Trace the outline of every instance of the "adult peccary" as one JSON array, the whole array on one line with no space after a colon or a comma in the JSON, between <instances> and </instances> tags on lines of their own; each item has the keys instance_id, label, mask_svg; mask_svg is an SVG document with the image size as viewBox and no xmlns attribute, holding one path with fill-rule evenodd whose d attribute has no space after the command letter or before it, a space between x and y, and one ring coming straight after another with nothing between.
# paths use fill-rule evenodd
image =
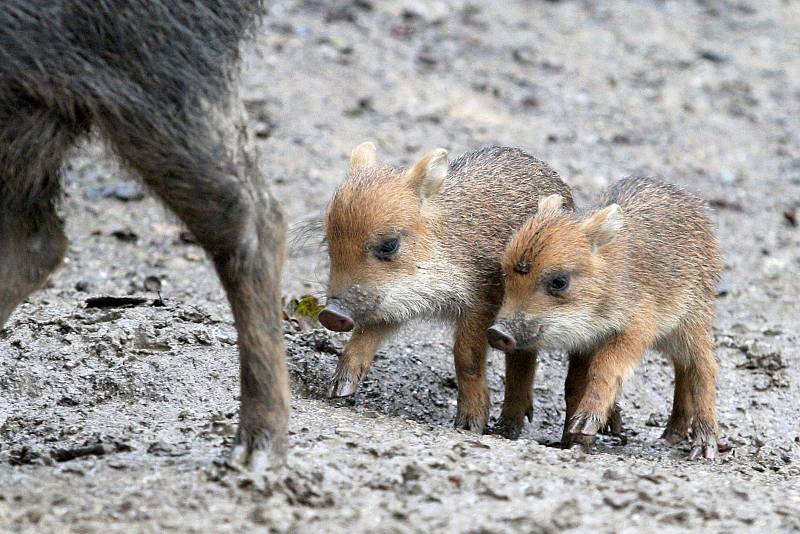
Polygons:
<instances>
[{"instance_id":1,"label":"adult peccary","mask_svg":"<svg viewBox=\"0 0 800 534\"><path fill-rule=\"evenodd\" d=\"M149 189L181 218L212 258L233 310L238 334L241 368L241 414L234 459L259 470L285 457L288 408L288 385L279 312L281 268L284 260L285 220L277 201L268 192L246 131L242 106L235 83L240 43L257 20L263 3L256 0L5 0L0 3L0 327L23 299L40 286L61 263L67 244L56 208L60 192L59 170L69 149L92 129L101 135L125 164L137 172Z\"/></svg>"}]
</instances>

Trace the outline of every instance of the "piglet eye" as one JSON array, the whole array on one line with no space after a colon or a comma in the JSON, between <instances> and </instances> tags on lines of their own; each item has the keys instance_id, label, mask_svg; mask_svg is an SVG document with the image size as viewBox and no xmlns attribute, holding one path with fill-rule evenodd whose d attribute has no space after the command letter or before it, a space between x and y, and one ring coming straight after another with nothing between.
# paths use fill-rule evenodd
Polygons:
<instances>
[{"instance_id":1,"label":"piglet eye","mask_svg":"<svg viewBox=\"0 0 800 534\"><path fill-rule=\"evenodd\" d=\"M396 254L399 249L400 239L396 237L390 237L392 238L387 238L382 241L375 247L373 252L376 258L385 261L391 259L392 256Z\"/></svg>"},{"instance_id":2,"label":"piglet eye","mask_svg":"<svg viewBox=\"0 0 800 534\"><path fill-rule=\"evenodd\" d=\"M565 274L561 274L552 278L547 285L548 292L552 295L559 295L569 287L569 275Z\"/></svg>"}]
</instances>

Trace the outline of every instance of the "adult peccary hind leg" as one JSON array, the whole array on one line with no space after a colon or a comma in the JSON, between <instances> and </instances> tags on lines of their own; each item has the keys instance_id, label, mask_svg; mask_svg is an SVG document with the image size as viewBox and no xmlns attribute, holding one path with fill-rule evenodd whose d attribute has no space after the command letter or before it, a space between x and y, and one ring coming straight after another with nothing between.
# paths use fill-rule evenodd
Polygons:
<instances>
[{"instance_id":1,"label":"adult peccary hind leg","mask_svg":"<svg viewBox=\"0 0 800 534\"><path fill-rule=\"evenodd\" d=\"M122 158L140 173L149 187L181 218L211 257L233 310L238 337L241 379L240 423L233 459L257 471L283 462L285 458L289 395L280 312L280 284L285 242L286 225L281 208L269 192L259 170L255 150L249 143L241 100L236 96L214 110L184 109L180 114L152 111L136 116L123 116L121 121L107 120L101 126ZM159 124L148 125L149 116L160 122L169 116L173 122L168 129Z\"/></svg>"},{"instance_id":2,"label":"adult peccary hind leg","mask_svg":"<svg viewBox=\"0 0 800 534\"><path fill-rule=\"evenodd\" d=\"M14 99L0 103L0 329L13 311L29 294L42 286L50 274L61 264L67 245L62 222L56 214L56 206L60 190L58 175L65 153L70 149L81 128L46 109Z\"/></svg>"}]
</instances>

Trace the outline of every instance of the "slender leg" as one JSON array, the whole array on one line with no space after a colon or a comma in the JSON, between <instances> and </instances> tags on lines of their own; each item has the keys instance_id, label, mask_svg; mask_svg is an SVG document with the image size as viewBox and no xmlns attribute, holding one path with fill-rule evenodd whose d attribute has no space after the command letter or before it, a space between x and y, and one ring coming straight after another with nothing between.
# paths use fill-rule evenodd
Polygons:
<instances>
[{"instance_id":1,"label":"slender leg","mask_svg":"<svg viewBox=\"0 0 800 534\"><path fill-rule=\"evenodd\" d=\"M505 395L501 415L494 428L494 432L510 439L516 439L520 436L526 416L532 422L533 410L533 385L538 364L536 351L517 351L506 354Z\"/></svg>"},{"instance_id":2,"label":"slender leg","mask_svg":"<svg viewBox=\"0 0 800 534\"><path fill-rule=\"evenodd\" d=\"M718 452L716 410L716 378L718 367L714 352L713 336L711 327L705 319L684 323L671 335L668 343L664 343L664 351L672 358L676 374L673 408L669 421L662 437L671 444L679 443L687 436L690 426L692 431L693 443L689 458L694 459L701 457L709 459L715 458Z\"/></svg>"},{"instance_id":3,"label":"slender leg","mask_svg":"<svg viewBox=\"0 0 800 534\"><path fill-rule=\"evenodd\" d=\"M675 369L675 381L673 405L669 420L663 433L662 438L672 445L679 443L685 439L688 435L689 429L694 416L694 408L692 396L691 381L691 374L689 370L681 364L676 363L674 367Z\"/></svg>"},{"instance_id":4,"label":"slender leg","mask_svg":"<svg viewBox=\"0 0 800 534\"><path fill-rule=\"evenodd\" d=\"M195 108L114 110L98 117L101 127L122 157L141 174L146 183L186 224L212 259L233 311L238 337L240 360L240 422L233 458L259 472L271 465L283 463L287 446L287 425L289 409L289 393L280 310L281 274L284 261L286 225L282 209L267 189L245 126L244 111L237 94L213 110L200 103ZM172 121L169 128L160 127L166 116Z\"/></svg>"},{"instance_id":5,"label":"slender leg","mask_svg":"<svg viewBox=\"0 0 800 534\"><path fill-rule=\"evenodd\" d=\"M650 343L649 337L643 335L639 329L632 327L631 333L623 332L599 347L595 355L589 362L586 370L584 390L571 417L567 421L564 438L566 445L578 444L590 449L597 433L608 422L609 414L613 412L615 400L623 383Z\"/></svg>"},{"instance_id":6,"label":"slender leg","mask_svg":"<svg viewBox=\"0 0 800 534\"><path fill-rule=\"evenodd\" d=\"M565 381L565 399L566 409L564 429L562 436L562 444L567 446L568 442L567 426L575 413L586 386L588 367L591 360L592 356L578 353L569 354L569 363L568 372Z\"/></svg>"},{"instance_id":7,"label":"slender leg","mask_svg":"<svg viewBox=\"0 0 800 534\"><path fill-rule=\"evenodd\" d=\"M358 386L365 374L370 368L373 362L374 356L383 341L395 331L396 327L392 325L382 325L369 327L355 331L347 344L343 355L338 362L336 370L329 391L329 397L342 397L352 395L357 391Z\"/></svg>"},{"instance_id":8,"label":"slender leg","mask_svg":"<svg viewBox=\"0 0 800 534\"><path fill-rule=\"evenodd\" d=\"M472 311L457 324L455 338L454 351L455 367L458 386L458 403L455 427L459 429L469 430L481 434L485 431L488 421L491 403L486 377L486 353L488 345L486 330L490 326L493 315L489 313L479 313Z\"/></svg>"},{"instance_id":9,"label":"slender leg","mask_svg":"<svg viewBox=\"0 0 800 534\"><path fill-rule=\"evenodd\" d=\"M67 244L62 222L56 214L56 204L60 193L59 170L66 151L71 148L82 129L43 107L15 101L0 102L0 329L13 311L29 294L42 286L50 274L61 265Z\"/></svg>"},{"instance_id":10,"label":"slender leg","mask_svg":"<svg viewBox=\"0 0 800 534\"><path fill-rule=\"evenodd\" d=\"M566 413L562 440L562 444L567 445L567 427L577 408L586 387L589 364L594 354L572 353L569 357L569 366L565 384L565 393ZM621 410L618 404L614 403L608 416L607 422L600 432L612 435L620 435L623 431Z\"/></svg>"}]
</instances>

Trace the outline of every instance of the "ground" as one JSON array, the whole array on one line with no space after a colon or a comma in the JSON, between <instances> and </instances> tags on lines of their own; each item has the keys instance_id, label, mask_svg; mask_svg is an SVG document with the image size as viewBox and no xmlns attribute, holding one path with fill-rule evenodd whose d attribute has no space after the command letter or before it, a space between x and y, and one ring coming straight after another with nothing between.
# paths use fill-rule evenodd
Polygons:
<instances>
[{"instance_id":1,"label":"ground","mask_svg":"<svg viewBox=\"0 0 800 534\"><path fill-rule=\"evenodd\" d=\"M627 439L604 438L593 455L554 447L562 428L564 356L552 353L541 356L533 422L518 441L454 431L455 395L449 331L423 322L409 326L382 350L355 399L329 401L324 392L346 337L286 324L288 357L293 383L289 466L262 479L228 469L223 462L237 423L238 370L231 314L208 261L179 225L92 141L83 146L66 169L63 209L71 242L65 267L13 314L0 339L0 531L92 531L509 532L685 530L787 532L800 530L800 363L798 359L800 235L796 220L800 185L800 4L787 0L608 1L421 2L408 0L294 1L274 2L244 64L244 90L265 169L295 228L318 217L345 170L349 151L362 140L375 140L382 159L400 165L439 145L456 154L487 144L518 146L550 163L574 189L582 205L607 184L625 175L658 175L695 191L711 202L726 260L718 305L719 417L725 452L717 461L686 462L687 445L671 449L658 439L670 408L672 373L662 356L648 353L621 395ZM283 285L287 297L324 293L325 253L314 236L293 242ZM108 295L146 298L132 307L91 308L86 299ZM492 352L490 370L495 417L501 401L503 358ZM94 454L68 459L82 445Z\"/></svg>"}]
</instances>

